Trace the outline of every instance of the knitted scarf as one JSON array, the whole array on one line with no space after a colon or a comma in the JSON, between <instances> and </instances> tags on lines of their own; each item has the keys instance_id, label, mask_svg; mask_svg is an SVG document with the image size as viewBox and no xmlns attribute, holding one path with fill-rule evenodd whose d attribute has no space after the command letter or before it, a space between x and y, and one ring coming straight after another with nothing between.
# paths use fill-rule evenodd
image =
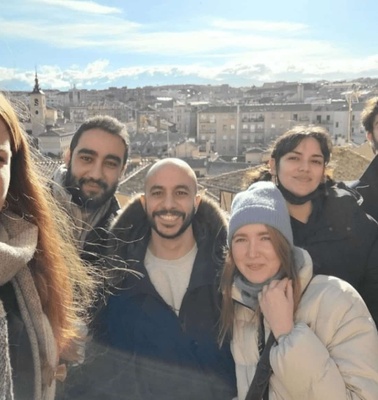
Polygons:
<instances>
[{"instance_id":1,"label":"knitted scarf","mask_svg":"<svg viewBox=\"0 0 378 400\"><path fill-rule=\"evenodd\" d=\"M9 212L1 212L0 217L0 256L1 260L0 277L0 286L10 281L14 288L20 312L28 334L32 350L35 376L35 392L31 399L45 400L54 398L55 384L49 377L53 376L57 361L57 349L50 324L42 309L39 296L28 264L32 263L36 249L38 234L38 228L21 217ZM9 359L8 334L6 316L2 317L3 306L0 302L0 353L6 356L2 359L0 389L0 394L6 392L6 396L0 398L13 399L10 363L4 362Z\"/></svg>"}]
</instances>

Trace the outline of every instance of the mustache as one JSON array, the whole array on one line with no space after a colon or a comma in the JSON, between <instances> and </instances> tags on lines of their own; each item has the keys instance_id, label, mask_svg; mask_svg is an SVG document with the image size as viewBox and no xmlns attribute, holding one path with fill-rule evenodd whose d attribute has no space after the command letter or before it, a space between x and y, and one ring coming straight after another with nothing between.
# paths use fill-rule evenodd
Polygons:
<instances>
[{"instance_id":1,"label":"mustache","mask_svg":"<svg viewBox=\"0 0 378 400\"><path fill-rule=\"evenodd\" d=\"M79 185L82 186L83 184L92 183L96 184L102 188L103 190L107 190L108 186L105 182L101 180L97 180L92 178L80 178L79 181Z\"/></svg>"},{"instance_id":2,"label":"mustache","mask_svg":"<svg viewBox=\"0 0 378 400\"><path fill-rule=\"evenodd\" d=\"M165 215L171 215L178 216L184 218L186 214L182 212L175 210L162 210L158 211L154 211L152 214L152 217L160 216Z\"/></svg>"}]
</instances>

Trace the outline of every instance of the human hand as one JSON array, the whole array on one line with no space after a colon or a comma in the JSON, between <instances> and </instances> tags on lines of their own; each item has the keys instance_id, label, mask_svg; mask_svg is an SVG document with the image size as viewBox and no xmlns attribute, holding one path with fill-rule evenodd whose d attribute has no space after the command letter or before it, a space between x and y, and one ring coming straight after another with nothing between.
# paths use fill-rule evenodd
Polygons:
<instances>
[{"instance_id":1,"label":"human hand","mask_svg":"<svg viewBox=\"0 0 378 400\"><path fill-rule=\"evenodd\" d=\"M271 329L276 339L280 336L290 333L294 325L294 305L292 281L287 278L280 280L272 280L269 284L264 286L258 297L261 310Z\"/></svg>"}]
</instances>

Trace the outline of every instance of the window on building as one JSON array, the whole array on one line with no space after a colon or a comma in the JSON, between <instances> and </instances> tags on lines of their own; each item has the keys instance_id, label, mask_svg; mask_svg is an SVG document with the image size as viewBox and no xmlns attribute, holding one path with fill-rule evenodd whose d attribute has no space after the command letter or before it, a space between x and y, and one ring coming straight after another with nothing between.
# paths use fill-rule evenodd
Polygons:
<instances>
[{"instance_id":1,"label":"window on building","mask_svg":"<svg viewBox=\"0 0 378 400\"><path fill-rule=\"evenodd\" d=\"M271 129L275 129L276 125L275 127L275 124L271 124Z\"/></svg>"},{"instance_id":2,"label":"window on building","mask_svg":"<svg viewBox=\"0 0 378 400\"><path fill-rule=\"evenodd\" d=\"M316 121L317 123L321 123L321 115L317 115L316 117Z\"/></svg>"},{"instance_id":3,"label":"window on building","mask_svg":"<svg viewBox=\"0 0 378 400\"><path fill-rule=\"evenodd\" d=\"M247 124L243 124L242 127L242 129L248 129L248 125Z\"/></svg>"},{"instance_id":4,"label":"window on building","mask_svg":"<svg viewBox=\"0 0 378 400\"><path fill-rule=\"evenodd\" d=\"M225 123L223 126L223 130L226 131L227 130L227 126Z\"/></svg>"},{"instance_id":5,"label":"window on building","mask_svg":"<svg viewBox=\"0 0 378 400\"><path fill-rule=\"evenodd\" d=\"M227 135L223 135L222 139L223 137L223 140L227 140Z\"/></svg>"},{"instance_id":6,"label":"window on building","mask_svg":"<svg viewBox=\"0 0 378 400\"><path fill-rule=\"evenodd\" d=\"M298 114L293 114L293 119L294 121L298 121Z\"/></svg>"},{"instance_id":7,"label":"window on building","mask_svg":"<svg viewBox=\"0 0 378 400\"><path fill-rule=\"evenodd\" d=\"M231 124L230 127L231 130L235 130L235 125L233 124Z\"/></svg>"},{"instance_id":8,"label":"window on building","mask_svg":"<svg viewBox=\"0 0 378 400\"><path fill-rule=\"evenodd\" d=\"M210 123L214 123L215 121L215 115L210 115L210 119L209 117Z\"/></svg>"},{"instance_id":9,"label":"window on building","mask_svg":"<svg viewBox=\"0 0 378 400\"><path fill-rule=\"evenodd\" d=\"M336 128L340 127L339 126L339 122L336 122L335 125Z\"/></svg>"},{"instance_id":10,"label":"window on building","mask_svg":"<svg viewBox=\"0 0 378 400\"><path fill-rule=\"evenodd\" d=\"M330 115L327 115L326 118L326 119L329 123L330 119Z\"/></svg>"}]
</instances>

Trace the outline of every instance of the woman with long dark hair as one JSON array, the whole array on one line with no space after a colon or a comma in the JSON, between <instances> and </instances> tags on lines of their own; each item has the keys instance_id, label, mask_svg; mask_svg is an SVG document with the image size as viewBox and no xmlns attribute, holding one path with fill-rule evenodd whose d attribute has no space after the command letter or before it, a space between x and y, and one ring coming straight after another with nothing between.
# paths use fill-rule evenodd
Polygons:
<instances>
[{"instance_id":1,"label":"woman with long dark hair","mask_svg":"<svg viewBox=\"0 0 378 400\"><path fill-rule=\"evenodd\" d=\"M357 289L366 303L376 323L378 322L378 223L365 213L358 203L363 200L359 194L342 183L336 183L326 175L326 168L331 158L332 146L328 132L324 128L317 126L298 126L288 131L277 139L273 147L270 160L270 170L261 174L259 180L273 180L285 198L289 210L295 245L307 249L313 260L315 273L335 276L345 280Z\"/></svg>"}]
</instances>

